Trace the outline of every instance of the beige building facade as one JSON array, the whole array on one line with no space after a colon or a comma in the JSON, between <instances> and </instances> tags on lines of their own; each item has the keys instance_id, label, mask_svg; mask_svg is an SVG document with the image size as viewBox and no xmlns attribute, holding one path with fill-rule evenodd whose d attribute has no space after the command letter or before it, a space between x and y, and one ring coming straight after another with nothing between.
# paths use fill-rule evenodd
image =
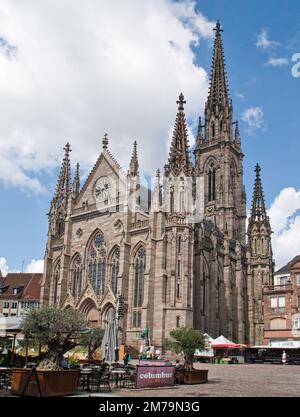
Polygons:
<instances>
[{"instance_id":1,"label":"beige building facade","mask_svg":"<svg viewBox=\"0 0 300 417\"><path fill-rule=\"evenodd\" d=\"M159 348L172 329L185 325L200 329L215 337L222 334L236 342L258 343L260 322L263 318L260 288L262 280L272 273L272 253L268 218L259 219L256 204L262 204L255 196L248 231L249 247L246 238L246 197L243 182L243 156L238 123L233 121L233 110L228 91L220 26L217 22L209 95L206 103L204 125L200 119L193 160L190 153L184 109L185 99L180 93L169 157L162 174L158 170L150 192L140 185L137 144L134 145L128 173L124 173L109 150L107 134L103 140L103 149L84 185L80 187L79 164L72 182L70 171L70 145L67 144L55 194L49 212L49 229L45 257L45 265L41 298L43 303L79 309L85 314L92 326L103 326L112 311L118 321L120 331L119 342L138 349L142 342L140 336L145 327L149 329L151 343ZM263 255L252 247L252 240L260 241L264 238Z\"/></svg>"}]
</instances>

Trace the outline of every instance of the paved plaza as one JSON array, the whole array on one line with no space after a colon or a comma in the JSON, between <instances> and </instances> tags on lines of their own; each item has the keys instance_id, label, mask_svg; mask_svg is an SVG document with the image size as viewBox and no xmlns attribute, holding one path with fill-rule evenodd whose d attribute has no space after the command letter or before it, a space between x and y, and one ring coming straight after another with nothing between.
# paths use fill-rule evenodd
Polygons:
<instances>
[{"instance_id":1,"label":"paved plaza","mask_svg":"<svg viewBox=\"0 0 300 417\"><path fill-rule=\"evenodd\" d=\"M79 391L76 396L95 397L201 397L273 397L300 396L300 366L282 365L245 364L233 365L209 364L196 364L195 367L199 369L208 369L208 383L204 384L190 385L177 385L171 388L144 389L139 390L135 389L113 389L110 394L105 388L98 393L91 393ZM0 396L12 396L8 391L0 390Z\"/></svg>"},{"instance_id":2,"label":"paved plaza","mask_svg":"<svg viewBox=\"0 0 300 417\"><path fill-rule=\"evenodd\" d=\"M246 397L269 396L273 397L292 396L300 396L300 366L285 365L243 364L236 365L202 364L196 364L196 368L203 369L208 369L208 383L195 385L177 385L172 388L166 388L142 390L121 390L114 394L119 396L164 397L175 397L179 396L198 397L214 397L218 396L227 397Z\"/></svg>"}]
</instances>

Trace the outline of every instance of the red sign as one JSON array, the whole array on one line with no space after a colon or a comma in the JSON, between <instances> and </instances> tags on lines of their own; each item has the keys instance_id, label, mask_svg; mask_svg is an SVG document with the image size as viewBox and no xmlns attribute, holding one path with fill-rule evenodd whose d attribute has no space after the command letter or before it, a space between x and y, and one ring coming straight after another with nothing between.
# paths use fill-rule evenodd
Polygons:
<instances>
[{"instance_id":1,"label":"red sign","mask_svg":"<svg viewBox=\"0 0 300 417\"><path fill-rule=\"evenodd\" d=\"M137 368L136 384L136 388L162 387L165 386L173 386L174 384L175 366L146 366L138 365Z\"/></svg>"}]
</instances>

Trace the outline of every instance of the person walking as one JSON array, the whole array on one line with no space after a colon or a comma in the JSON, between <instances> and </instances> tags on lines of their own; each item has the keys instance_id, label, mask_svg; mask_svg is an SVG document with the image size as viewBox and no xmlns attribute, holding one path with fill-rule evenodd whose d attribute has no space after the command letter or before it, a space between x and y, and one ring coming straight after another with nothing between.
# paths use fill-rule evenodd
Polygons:
<instances>
[{"instance_id":1,"label":"person walking","mask_svg":"<svg viewBox=\"0 0 300 417\"><path fill-rule=\"evenodd\" d=\"M282 357L282 364L285 365L286 363L286 354L285 350L283 350Z\"/></svg>"},{"instance_id":2,"label":"person walking","mask_svg":"<svg viewBox=\"0 0 300 417\"><path fill-rule=\"evenodd\" d=\"M126 368L130 359L129 353L127 349L126 351L123 358L124 365Z\"/></svg>"}]
</instances>

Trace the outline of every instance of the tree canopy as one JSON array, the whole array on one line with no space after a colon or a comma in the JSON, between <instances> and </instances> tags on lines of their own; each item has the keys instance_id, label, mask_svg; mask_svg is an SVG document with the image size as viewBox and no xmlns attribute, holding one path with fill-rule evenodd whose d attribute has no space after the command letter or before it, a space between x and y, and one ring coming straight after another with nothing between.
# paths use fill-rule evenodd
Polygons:
<instances>
[{"instance_id":1,"label":"tree canopy","mask_svg":"<svg viewBox=\"0 0 300 417\"><path fill-rule=\"evenodd\" d=\"M25 317L21 326L25 337L33 341L38 343L47 350L43 355L39 364L39 368L54 369L58 369L63 355L77 344L77 340L81 330L86 324L86 320L80 312L71 308L64 310L55 306L43 306L39 309L30 311Z\"/></svg>"},{"instance_id":2,"label":"tree canopy","mask_svg":"<svg viewBox=\"0 0 300 417\"><path fill-rule=\"evenodd\" d=\"M185 369L193 369L193 356L196 349L204 350L206 346L206 337L202 331L188 327L180 327L171 331L170 332L171 339L166 339L165 344L165 348L170 350L178 354L183 353L185 361L184 366Z\"/></svg>"}]
</instances>

